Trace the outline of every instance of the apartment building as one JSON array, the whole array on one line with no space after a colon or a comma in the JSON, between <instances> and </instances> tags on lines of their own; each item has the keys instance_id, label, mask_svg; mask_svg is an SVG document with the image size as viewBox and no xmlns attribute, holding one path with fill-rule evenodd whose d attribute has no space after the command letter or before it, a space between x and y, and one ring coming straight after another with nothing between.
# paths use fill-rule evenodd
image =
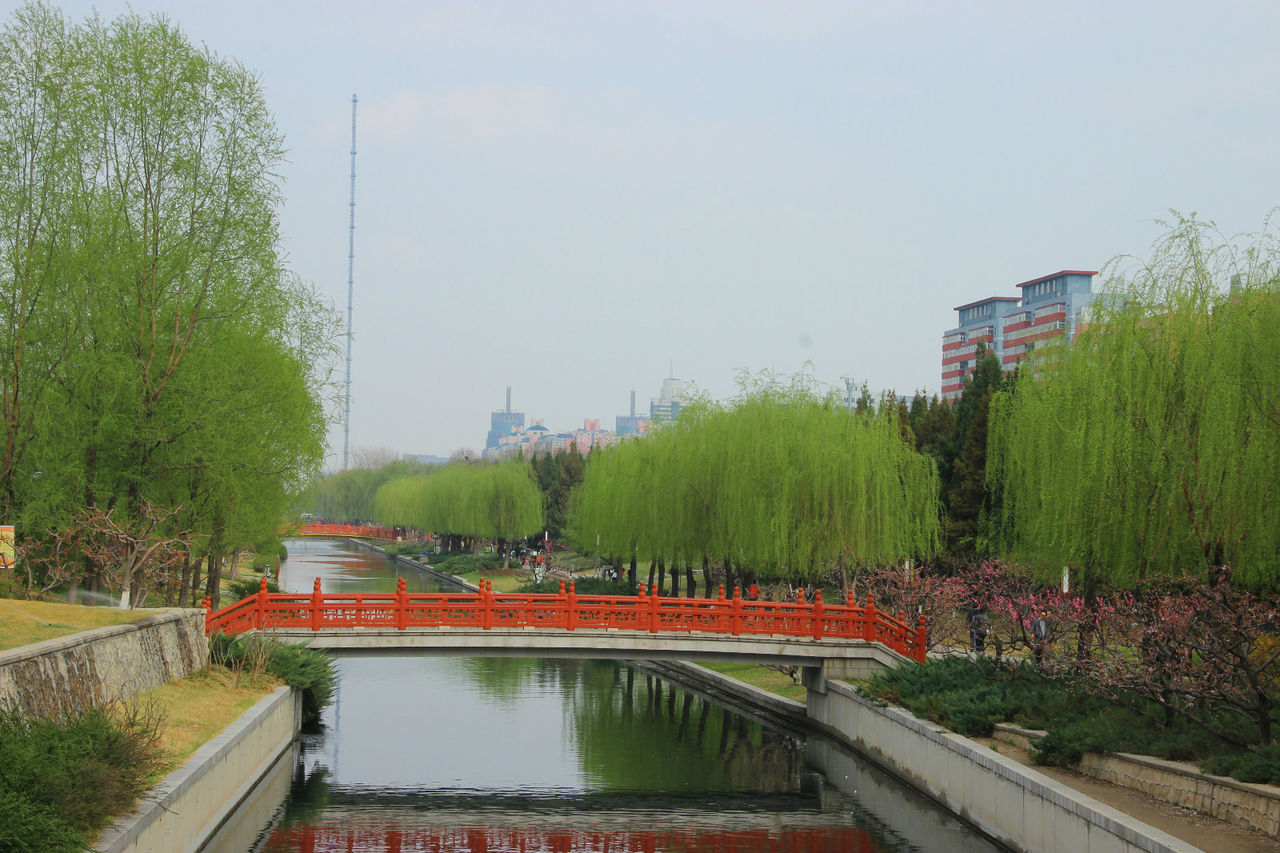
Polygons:
<instances>
[{"instance_id":1,"label":"apartment building","mask_svg":"<svg viewBox=\"0 0 1280 853\"><path fill-rule=\"evenodd\" d=\"M974 369L978 345L983 345L997 357L1005 371L1013 370L1019 359L1049 339L1065 334L1070 341L1083 320L1085 308L1094 299L1093 280L1098 271L1076 270L1061 271L1017 284L1021 296L993 296L956 307L958 326L943 333L941 371L941 397L946 400L958 399L964 386L964 379Z\"/></svg>"}]
</instances>

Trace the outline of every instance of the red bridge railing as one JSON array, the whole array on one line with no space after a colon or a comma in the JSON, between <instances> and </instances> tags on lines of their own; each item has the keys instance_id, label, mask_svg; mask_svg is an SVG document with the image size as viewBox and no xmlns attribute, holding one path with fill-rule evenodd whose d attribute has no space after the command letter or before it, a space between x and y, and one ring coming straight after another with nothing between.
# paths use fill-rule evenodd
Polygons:
<instances>
[{"instance_id":1,"label":"red bridge railing","mask_svg":"<svg viewBox=\"0 0 1280 853\"><path fill-rule=\"evenodd\" d=\"M293 535L310 536L335 536L394 540L396 537L395 528L386 526L322 523L309 523L301 525Z\"/></svg>"},{"instance_id":2,"label":"red bridge railing","mask_svg":"<svg viewBox=\"0 0 1280 853\"><path fill-rule=\"evenodd\" d=\"M206 632L236 634L252 630L291 629L321 630L364 627L399 629L420 628L477 628L618 629L652 633L673 632L699 632L735 635L779 635L816 640L830 638L874 641L923 663L926 649L924 617L913 627L901 612L896 616L876 608L869 594L864 606L856 604L851 593L843 605L825 605L818 591L812 603L802 602L803 590L795 602L770 602L743 600L737 587L728 599L721 585L717 599L665 597L646 593L642 585L638 596L576 595L573 583L561 584L559 593L493 593L491 583L482 581L479 593L407 593L403 577L394 593L323 593L318 577L310 594L270 593L264 578L258 593L213 613L206 597Z\"/></svg>"},{"instance_id":3,"label":"red bridge railing","mask_svg":"<svg viewBox=\"0 0 1280 853\"><path fill-rule=\"evenodd\" d=\"M344 853L353 850L387 853L415 851L463 850L467 851L518 850L530 853L555 853L572 850L619 851L626 853L661 850L681 850L693 853L739 853L744 850L763 851L770 853L873 853L881 849L864 827L834 827L726 828L608 829L469 827L419 828L413 827L375 828L304 824L279 827L267 842L263 853L298 851L302 853Z\"/></svg>"}]
</instances>

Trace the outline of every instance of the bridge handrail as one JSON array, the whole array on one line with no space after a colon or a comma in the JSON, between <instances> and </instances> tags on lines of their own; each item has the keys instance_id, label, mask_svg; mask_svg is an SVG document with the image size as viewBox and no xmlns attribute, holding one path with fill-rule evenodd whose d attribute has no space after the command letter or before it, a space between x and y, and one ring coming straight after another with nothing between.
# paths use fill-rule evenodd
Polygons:
<instances>
[{"instance_id":1,"label":"bridge handrail","mask_svg":"<svg viewBox=\"0 0 1280 853\"><path fill-rule=\"evenodd\" d=\"M743 600L737 587L727 599L722 585L714 599L662 597L641 588L636 596L577 595L573 582L561 583L559 593L493 593L491 582L482 581L478 593L408 593L401 577L394 593L323 593L318 577L310 594L268 592L264 578L257 594L212 613L209 598L205 598L206 632L239 633L251 630L294 628L308 629L371 627L399 629L465 627L479 628L536 627L555 629L603 629L682 633L699 632L736 635L779 635L811 639L860 639L881 644L920 663L925 659L925 627L923 615L913 627L901 612L896 616L877 608L869 594L865 605L855 604L851 593L843 604L827 605L817 592L812 602L772 602Z\"/></svg>"},{"instance_id":2,"label":"bridge handrail","mask_svg":"<svg viewBox=\"0 0 1280 853\"><path fill-rule=\"evenodd\" d=\"M344 523L332 523L311 522L300 525L292 535L311 536L332 536L394 540L396 536L395 528L381 525L364 525Z\"/></svg>"}]
</instances>

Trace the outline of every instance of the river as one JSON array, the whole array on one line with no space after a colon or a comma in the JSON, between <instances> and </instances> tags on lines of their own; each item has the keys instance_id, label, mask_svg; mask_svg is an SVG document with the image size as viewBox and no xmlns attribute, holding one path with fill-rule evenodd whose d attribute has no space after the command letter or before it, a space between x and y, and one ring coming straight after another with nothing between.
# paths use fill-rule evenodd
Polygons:
<instances>
[{"instance_id":1,"label":"river","mask_svg":"<svg viewBox=\"0 0 1280 853\"><path fill-rule=\"evenodd\" d=\"M251 848L262 853L350 851L487 851L690 851L773 851L887 853L907 850L994 853L999 849L945 811L839 746L750 718L649 673L609 661L404 655L338 659L340 687L319 731L304 734L293 768L282 768L289 794ZM423 574L341 540L293 540L280 576L283 590L307 592L319 576L326 591L391 591L401 575L411 592L435 588Z\"/></svg>"}]
</instances>

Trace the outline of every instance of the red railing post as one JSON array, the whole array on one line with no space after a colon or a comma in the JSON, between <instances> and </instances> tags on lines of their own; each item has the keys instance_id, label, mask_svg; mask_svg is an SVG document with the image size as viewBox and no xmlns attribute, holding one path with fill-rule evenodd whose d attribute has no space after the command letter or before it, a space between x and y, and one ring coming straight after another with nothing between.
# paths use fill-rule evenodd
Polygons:
<instances>
[{"instance_id":1,"label":"red railing post","mask_svg":"<svg viewBox=\"0 0 1280 853\"><path fill-rule=\"evenodd\" d=\"M922 664L926 662L927 641L926 622L924 614L920 612L916 636L915 659Z\"/></svg>"},{"instance_id":2,"label":"red railing post","mask_svg":"<svg viewBox=\"0 0 1280 853\"><path fill-rule=\"evenodd\" d=\"M211 634L211 620L212 614L211 599L209 596L205 596L202 602L202 608L204 612L206 635Z\"/></svg>"},{"instance_id":3,"label":"red railing post","mask_svg":"<svg viewBox=\"0 0 1280 853\"><path fill-rule=\"evenodd\" d=\"M733 589L733 596L730 605L730 633L735 636L739 636L741 632L742 610L742 600L740 594L740 587L735 585Z\"/></svg>"},{"instance_id":4,"label":"red railing post","mask_svg":"<svg viewBox=\"0 0 1280 853\"><path fill-rule=\"evenodd\" d=\"M897 633L900 638L900 643L896 650L905 655L907 654L910 638L911 631L906 620L905 610L899 609L898 619L900 623L900 628Z\"/></svg>"},{"instance_id":5,"label":"red railing post","mask_svg":"<svg viewBox=\"0 0 1280 853\"><path fill-rule=\"evenodd\" d=\"M481 579L479 583L479 602L481 609L481 629L486 630L492 629L493 624L493 616L492 603L491 582Z\"/></svg>"},{"instance_id":6,"label":"red railing post","mask_svg":"<svg viewBox=\"0 0 1280 853\"><path fill-rule=\"evenodd\" d=\"M407 591L406 582L403 576L397 579L396 602L396 626L398 630L404 630L407 626Z\"/></svg>"},{"instance_id":7,"label":"red railing post","mask_svg":"<svg viewBox=\"0 0 1280 853\"><path fill-rule=\"evenodd\" d=\"M314 631L320 630L321 622L322 594L321 581L318 577L314 579L311 607L311 629Z\"/></svg>"},{"instance_id":8,"label":"red railing post","mask_svg":"<svg viewBox=\"0 0 1280 853\"><path fill-rule=\"evenodd\" d=\"M821 639L823 631L823 606L821 588L815 592L814 604L812 606L812 611L813 629L812 633L813 639L817 640Z\"/></svg>"},{"instance_id":9,"label":"red railing post","mask_svg":"<svg viewBox=\"0 0 1280 853\"><path fill-rule=\"evenodd\" d=\"M253 620L254 628L260 631L263 627L264 621L264 617L269 599L266 576L260 579L259 590L255 597L255 611Z\"/></svg>"},{"instance_id":10,"label":"red railing post","mask_svg":"<svg viewBox=\"0 0 1280 853\"><path fill-rule=\"evenodd\" d=\"M650 633L657 633L660 627L659 598L658 589L655 583L650 589L649 599L650 611L650 622L649 629Z\"/></svg>"},{"instance_id":11,"label":"red railing post","mask_svg":"<svg viewBox=\"0 0 1280 853\"><path fill-rule=\"evenodd\" d=\"M566 601L567 605L566 616L566 624L567 630L572 631L575 629L577 622L577 606L575 584L571 579L568 585Z\"/></svg>"},{"instance_id":12,"label":"red railing post","mask_svg":"<svg viewBox=\"0 0 1280 853\"><path fill-rule=\"evenodd\" d=\"M877 618L873 595L868 593L866 607L864 611L864 637L867 642L876 642L878 637Z\"/></svg>"}]
</instances>

